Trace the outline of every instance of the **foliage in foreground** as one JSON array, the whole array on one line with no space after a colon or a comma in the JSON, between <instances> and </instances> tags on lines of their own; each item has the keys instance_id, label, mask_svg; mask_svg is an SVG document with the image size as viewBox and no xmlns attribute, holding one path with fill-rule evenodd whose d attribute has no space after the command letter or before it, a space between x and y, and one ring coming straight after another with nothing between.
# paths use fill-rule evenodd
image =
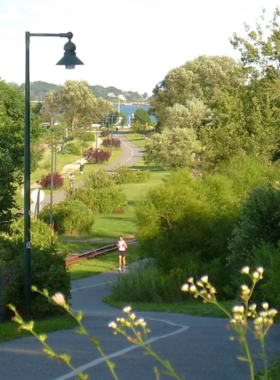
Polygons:
<instances>
[{"instance_id":1,"label":"foliage in foreground","mask_svg":"<svg viewBox=\"0 0 280 380\"><path fill-rule=\"evenodd\" d=\"M234 306L231 313L224 309L217 300L215 287L210 283L207 275L203 276L197 281L190 277L180 289L184 292L188 292L196 298L201 298L203 302L212 304L223 311L229 319L229 326L234 333L229 340L237 340L239 344L243 356L238 356L237 359L247 363L249 368L250 380L256 380L255 374L260 379L267 380L271 379L269 372L268 361L265 348L265 339L274 321L274 318L278 312L276 309L270 308L267 302L263 302L260 309L256 304L251 304L250 301L257 283L263 278L264 269L261 266L254 271L250 271L250 268L247 266L242 269L242 273L248 275L251 282L250 286L242 285L241 288L240 300L236 306ZM137 318L135 314L131 311L131 307L127 306L122 311L127 315L109 323L109 327L113 330L114 335L121 334L131 343L143 348L145 353L152 356L162 367L161 372L157 367L153 368L157 379L159 379L162 372L169 376L178 380L183 380L176 372L169 361L163 359L155 353L151 347L148 335L151 332L143 318ZM70 314L79 325L78 333L87 337L96 348L106 363L111 374L115 380L118 379L114 363L110 361L102 349L98 340L87 330L82 321L83 313L80 311L76 313L71 310L63 294L58 292L50 298L48 290L39 291L33 285L32 290L44 296L50 301L58 305L65 311ZM34 321L26 322L24 321L14 306L10 304L9 307L15 314L13 321L19 324L19 329L31 332L44 347L44 352L51 358L56 358L68 365L71 370L75 372L80 380L90 379L88 375L82 372L77 371L72 363L72 359L70 355L56 353L47 342L47 334L37 334L34 328ZM249 331L253 334L255 338L260 344L260 351L259 356L262 360L263 364L263 370L257 374L255 372L255 365L248 339ZM252 319L253 323L249 323L249 319Z\"/></svg>"},{"instance_id":2,"label":"foliage in foreground","mask_svg":"<svg viewBox=\"0 0 280 380\"><path fill-rule=\"evenodd\" d=\"M55 236L53 245L50 244L50 229L46 224L39 220L31 220L32 245L31 266L31 279L32 283L39 287L48 289L51 293L58 289L65 294L66 299L70 299L70 290L71 286L70 279L70 275L65 266L65 256L57 252L57 241ZM24 270L23 249L24 245L23 226L23 219L20 219L11 225L13 232L11 235L2 235L0 238L0 257L1 277L3 284L3 289L1 297L0 304L6 305L8 303L12 303L20 310L22 309L24 297ZM46 299L37 294L33 294L31 301L31 312L34 318L41 318L56 313L57 309L52 306Z\"/></svg>"},{"instance_id":3,"label":"foliage in foreground","mask_svg":"<svg viewBox=\"0 0 280 380\"><path fill-rule=\"evenodd\" d=\"M238 227L239 217L241 218L243 205L248 203L247 210L252 208L248 205L256 204L247 217L248 221L243 241L247 241L254 243L254 249L261 248L256 237L262 238L263 243L271 243L268 237L274 235L274 253L276 249L275 243L278 235L280 240L278 224L278 205L273 202L278 198L278 194L269 195L271 191L275 193L280 191L272 187L279 176L279 168L272 165L268 167L258 160L245 156L241 156L227 164L221 165L219 170L211 174L207 174L195 179L187 169L178 170L167 177L162 185L152 188L147 195L146 199L137 208L138 236L144 257L155 258L158 266L167 276L174 270L179 269L184 271L187 276L193 274L197 276L206 271L216 283L220 296L229 299L234 298L239 285L236 281L229 286L228 280L231 276L236 276L236 269L244 250L238 245L235 268L231 267L228 258L231 253L229 246L229 239L234 238L233 231L239 227L238 242L242 242L243 224ZM255 254L251 261L247 261L247 257L252 259L252 249L246 255L246 263L260 264L262 259L267 266L267 277L261 290L267 285L267 279L274 271L273 283L265 295L272 302L278 306L278 298L271 298L276 292L271 290L278 272L273 270L272 261L275 268L280 266L276 263L278 255L269 255L268 246L265 252L262 248L262 254ZM260 194L260 200L255 202L249 201L253 193ZM258 234L264 222L272 228L267 235L265 228ZM269 185L272 190L268 191L261 190L263 186ZM269 204L268 212L264 211ZM247 235L251 238L245 239Z\"/></svg>"}]
</instances>

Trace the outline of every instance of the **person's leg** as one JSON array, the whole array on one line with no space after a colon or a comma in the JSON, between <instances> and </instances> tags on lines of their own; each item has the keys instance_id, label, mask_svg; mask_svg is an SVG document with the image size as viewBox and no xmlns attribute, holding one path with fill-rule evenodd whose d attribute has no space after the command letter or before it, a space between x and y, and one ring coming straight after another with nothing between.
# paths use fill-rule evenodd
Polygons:
<instances>
[{"instance_id":1,"label":"person's leg","mask_svg":"<svg viewBox=\"0 0 280 380\"><path fill-rule=\"evenodd\" d=\"M122 256L120 252L119 254L119 270L121 270L122 262Z\"/></svg>"},{"instance_id":2,"label":"person's leg","mask_svg":"<svg viewBox=\"0 0 280 380\"><path fill-rule=\"evenodd\" d=\"M122 263L125 268L126 265L126 257L124 254L122 257Z\"/></svg>"}]
</instances>

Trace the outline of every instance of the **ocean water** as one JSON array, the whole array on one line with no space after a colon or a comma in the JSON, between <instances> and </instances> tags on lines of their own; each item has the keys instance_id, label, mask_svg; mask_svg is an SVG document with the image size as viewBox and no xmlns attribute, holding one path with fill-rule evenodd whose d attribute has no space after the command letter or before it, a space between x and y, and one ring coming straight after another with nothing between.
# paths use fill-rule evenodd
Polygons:
<instances>
[{"instance_id":1,"label":"ocean water","mask_svg":"<svg viewBox=\"0 0 280 380\"><path fill-rule=\"evenodd\" d=\"M130 122L131 116L138 108L142 108L148 111L149 111L149 106L141 105L120 105L120 112L124 113L125 114L127 119L126 120L126 124L127 126ZM151 119L152 121L156 121L157 120L155 116L151 115ZM114 105L116 109L118 109L118 105Z\"/></svg>"}]
</instances>

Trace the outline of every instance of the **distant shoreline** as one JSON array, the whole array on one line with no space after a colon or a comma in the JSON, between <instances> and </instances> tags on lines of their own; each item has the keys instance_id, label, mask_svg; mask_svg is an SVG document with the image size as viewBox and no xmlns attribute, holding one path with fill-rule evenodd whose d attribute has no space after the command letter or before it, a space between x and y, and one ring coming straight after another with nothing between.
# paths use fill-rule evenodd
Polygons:
<instances>
[{"instance_id":1,"label":"distant shoreline","mask_svg":"<svg viewBox=\"0 0 280 380\"><path fill-rule=\"evenodd\" d=\"M134 102L136 103L122 103L119 105L123 107L126 106L145 106L150 107L150 104L144 103ZM118 103L113 102L114 105L118 106Z\"/></svg>"}]
</instances>

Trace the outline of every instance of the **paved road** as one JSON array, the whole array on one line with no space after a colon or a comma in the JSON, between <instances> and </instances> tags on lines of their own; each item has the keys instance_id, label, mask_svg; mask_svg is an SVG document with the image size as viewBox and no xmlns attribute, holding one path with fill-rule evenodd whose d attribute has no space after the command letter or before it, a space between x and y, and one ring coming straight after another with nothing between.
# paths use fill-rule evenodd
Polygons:
<instances>
[{"instance_id":1,"label":"paved road","mask_svg":"<svg viewBox=\"0 0 280 380\"><path fill-rule=\"evenodd\" d=\"M246 365L235 358L239 353L237 343L229 341L230 332L226 328L226 320L215 318L208 318L196 317L179 314L148 312L140 312L136 315L145 318L151 330L152 346L163 358L170 360L177 372L186 379L193 380L250 380ZM113 335L112 330L108 328L108 323L117 317L123 315L121 311L110 307L102 302L102 298L110 293L107 284L124 274L114 271L78 280L72 282L72 309L84 311L84 322L89 332L99 339L104 350L116 364L116 370L120 380L144 380L155 379L153 368L156 364L153 358L143 354L141 349L125 341L123 337ZM42 346L33 338L26 338L0 344L0 380L56 380L77 379L65 364L48 359L41 351ZM47 341L59 352L70 354L76 367L89 374L91 379L107 380L112 378L106 366L93 346L85 337L74 333L74 329L50 334ZM267 346L270 357L279 350L280 332L280 325L273 326L267 342ZM256 347L256 343L252 338L251 343ZM161 379L167 379L167 375L162 375Z\"/></svg>"},{"instance_id":2,"label":"paved road","mask_svg":"<svg viewBox=\"0 0 280 380\"><path fill-rule=\"evenodd\" d=\"M118 132L118 134L115 134L114 137L118 137L121 141L122 153L116 160L110 163L106 167L106 171L112 171L116 166L120 164L124 164L129 167L133 166L141 159L143 155L143 151L136 145L126 138L123 132ZM57 203L64 199L66 193L62 190L53 194L53 203ZM70 171L76 167L76 170L79 166L79 160L74 163L67 165ZM47 194L42 204L43 207L50 203L50 196ZM79 186L79 183L76 183L75 186Z\"/></svg>"}]
</instances>

